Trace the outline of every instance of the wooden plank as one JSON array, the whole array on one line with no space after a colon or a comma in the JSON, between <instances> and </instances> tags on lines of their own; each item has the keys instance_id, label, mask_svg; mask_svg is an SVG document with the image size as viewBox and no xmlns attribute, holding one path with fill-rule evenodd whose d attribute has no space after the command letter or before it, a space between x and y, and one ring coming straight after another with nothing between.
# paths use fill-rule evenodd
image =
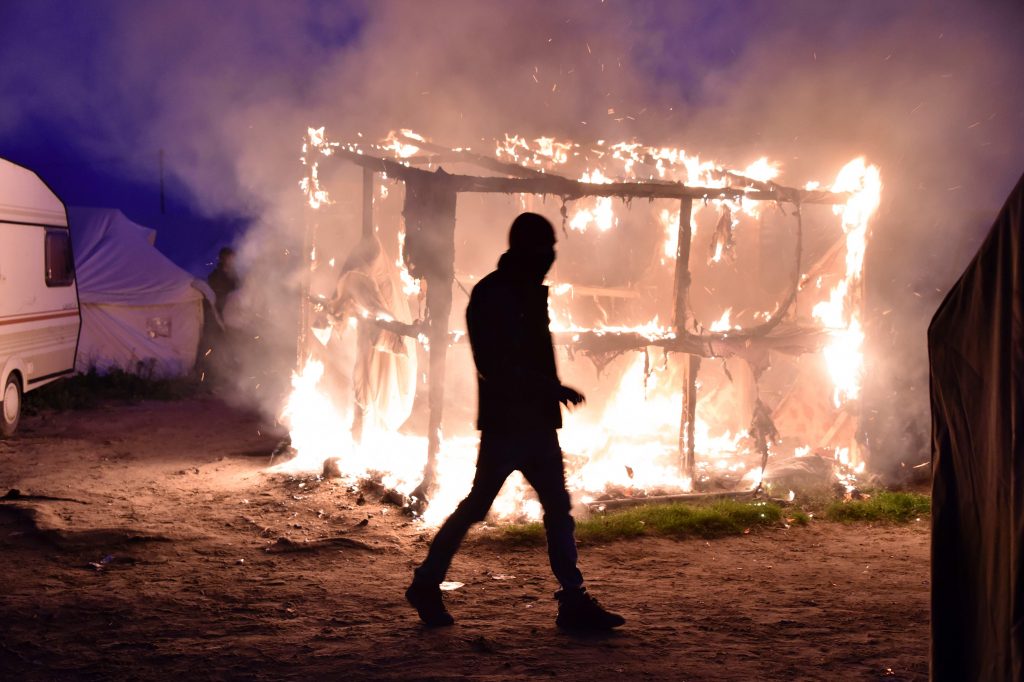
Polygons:
<instances>
[{"instance_id":1,"label":"wooden plank","mask_svg":"<svg viewBox=\"0 0 1024 682\"><path fill-rule=\"evenodd\" d=\"M685 198L712 199L722 197L745 197L752 200L813 204L845 204L849 194L820 191L807 191L773 184L764 189L693 187L680 183L662 182L636 182L584 183L553 174L542 174L531 177L480 177L453 174L445 177L446 185L455 192L488 193L520 193L558 196L573 199L591 196L605 196L625 199L646 198L680 199ZM398 179L421 178L436 175L431 172L398 162L353 151L340 147L331 147L330 157L345 160Z\"/></svg>"}]
</instances>

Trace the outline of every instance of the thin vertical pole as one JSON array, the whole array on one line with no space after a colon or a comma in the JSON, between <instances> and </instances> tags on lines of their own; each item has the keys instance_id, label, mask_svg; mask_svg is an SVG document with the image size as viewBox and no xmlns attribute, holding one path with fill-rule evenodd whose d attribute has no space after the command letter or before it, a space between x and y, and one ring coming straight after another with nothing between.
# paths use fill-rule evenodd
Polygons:
<instances>
[{"instance_id":1,"label":"thin vertical pole","mask_svg":"<svg viewBox=\"0 0 1024 682\"><path fill-rule=\"evenodd\" d=\"M691 275L689 269L689 264L692 236L691 224L692 198L681 198L677 236L676 264L674 278L674 298L673 321L677 337L685 333L688 314L688 293L691 282Z\"/></svg>"},{"instance_id":2,"label":"thin vertical pole","mask_svg":"<svg viewBox=\"0 0 1024 682\"><path fill-rule=\"evenodd\" d=\"M687 324L689 316L688 295L691 282L689 264L692 236L691 224L692 206L692 199L688 197L680 200L675 274L674 281L674 326L677 337L681 338L687 334ZM682 393L682 405L678 443L680 471L692 484L695 479L695 435L696 379L700 364L700 357L688 354L684 371Z\"/></svg>"},{"instance_id":3,"label":"thin vertical pole","mask_svg":"<svg viewBox=\"0 0 1024 682\"><path fill-rule=\"evenodd\" d=\"M448 325L452 303L452 279L439 276L427 279L426 305L429 316L429 328L428 333L429 345L428 405L429 409L428 430L428 448L427 461L424 472L423 488L429 498L436 474L436 463L441 444L441 430L444 402L447 347L449 343L449 334Z\"/></svg>"},{"instance_id":4,"label":"thin vertical pole","mask_svg":"<svg viewBox=\"0 0 1024 682\"><path fill-rule=\"evenodd\" d=\"M684 369L684 391L680 430L680 452L682 456L682 472L689 481L692 489L695 479L695 428L697 399L696 382L701 362L701 356L691 354L687 355L687 363Z\"/></svg>"}]
</instances>

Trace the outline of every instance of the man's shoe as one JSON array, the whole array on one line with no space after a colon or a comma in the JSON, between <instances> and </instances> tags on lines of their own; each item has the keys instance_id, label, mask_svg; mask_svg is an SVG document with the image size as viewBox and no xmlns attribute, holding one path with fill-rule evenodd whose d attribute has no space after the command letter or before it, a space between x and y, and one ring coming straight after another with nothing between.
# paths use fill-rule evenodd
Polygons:
<instances>
[{"instance_id":1,"label":"man's shoe","mask_svg":"<svg viewBox=\"0 0 1024 682\"><path fill-rule=\"evenodd\" d=\"M413 582L405 593L406 600L417 610L420 618L427 627L433 627L448 626L454 624L454 619L447 610L443 602L441 591L438 585L425 584Z\"/></svg>"},{"instance_id":2,"label":"man's shoe","mask_svg":"<svg viewBox=\"0 0 1024 682\"><path fill-rule=\"evenodd\" d=\"M625 619L620 615L610 612L601 606L599 602L587 592L586 587L572 590L562 589L554 594L559 603L559 607L556 623L558 627L568 630L609 630L625 624Z\"/></svg>"}]
</instances>

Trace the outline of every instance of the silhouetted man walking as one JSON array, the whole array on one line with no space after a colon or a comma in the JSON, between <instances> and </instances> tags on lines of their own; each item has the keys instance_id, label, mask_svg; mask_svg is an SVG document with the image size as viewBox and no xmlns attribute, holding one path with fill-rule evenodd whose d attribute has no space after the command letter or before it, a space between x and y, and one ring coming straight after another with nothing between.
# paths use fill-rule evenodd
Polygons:
<instances>
[{"instance_id":1,"label":"silhouetted man walking","mask_svg":"<svg viewBox=\"0 0 1024 682\"><path fill-rule=\"evenodd\" d=\"M427 626L451 625L454 621L444 606L439 587L463 538L473 524L483 520L507 477L518 469L535 490L542 505L551 567L562 588L555 594L559 607L556 623L565 629L610 629L623 624L625 619L602 608L584 587L578 566L570 497L565 486L563 462L556 430L562 426L559 404L577 405L585 401L582 393L561 384L557 375L547 310L548 289L541 282L555 260L555 233L550 221L535 213L523 213L514 220L509 233L509 250L500 258L497 270L481 280L473 290L467 312L468 332L478 373L480 448L472 490L437 532L424 563L418 567L406 596Z\"/></svg>"}]
</instances>

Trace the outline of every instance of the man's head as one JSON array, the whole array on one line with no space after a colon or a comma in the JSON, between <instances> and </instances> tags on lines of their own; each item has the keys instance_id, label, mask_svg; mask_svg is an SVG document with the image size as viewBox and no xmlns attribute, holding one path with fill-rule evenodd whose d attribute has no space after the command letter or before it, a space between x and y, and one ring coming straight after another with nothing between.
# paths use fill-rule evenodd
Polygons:
<instances>
[{"instance_id":1,"label":"man's head","mask_svg":"<svg viewBox=\"0 0 1024 682\"><path fill-rule=\"evenodd\" d=\"M555 246L556 240L554 227L547 219L536 213L525 212L519 215L512 223L509 234L509 252L517 263L532 275L542 279L555 260Z\"/></svg>"},{"instance_id":2,"label":"man's head","mask_svg":"<svg viewBox=\"0 0 1024 682\"><path fill-rule=\"evenodd\" d=\"M220 249L218 256L218 262L222 269L232 273L234 270L235 252L233 248L229 247L224 247Z\"/></svg>"}]
</instances>

